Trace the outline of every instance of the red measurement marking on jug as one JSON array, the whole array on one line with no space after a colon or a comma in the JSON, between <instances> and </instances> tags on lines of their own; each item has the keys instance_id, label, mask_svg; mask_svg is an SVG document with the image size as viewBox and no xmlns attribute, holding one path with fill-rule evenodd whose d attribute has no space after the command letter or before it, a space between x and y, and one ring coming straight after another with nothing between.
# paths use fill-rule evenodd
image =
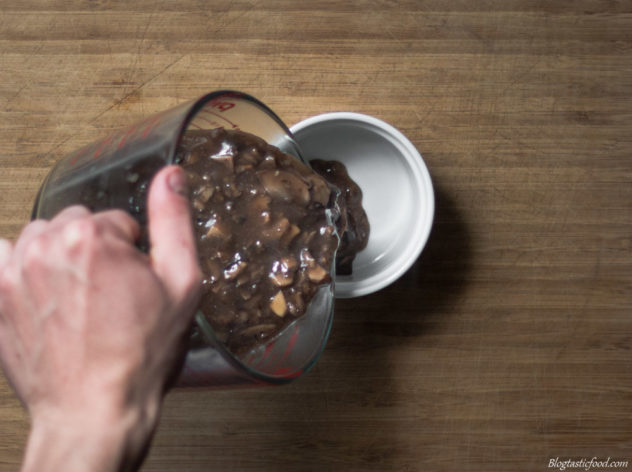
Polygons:
<instances>
[{"instance_id":1,"label":"red measurement marking on jug","mask_svg":"<svg viewBox=\"0 0 632 472\"><path fill-rule=\"evenodd\" d=\"M213 119L209 119L200 115L202 113L198 114L197 119L203 121L208 124L212 127L217 128L225 128L220 123ZM202 128L198 125L194 125L192 122L191 126L198 128L196 129L200 129Z\"/></svg>"},{"instance_id":2,"label":"red measurement marking on jug","mask_svg":"<svg viewBox=\"0 0 632 472\"><path fill-rule=\"evenodd\" d=\"M298 340L300 332L299 327L295 325L291 334L284 352L280 356L275 353L278 340L272 341L266 345L263 354L257 363L252 366L255 369L260 369L265 364L274 364L279 365L286 361L296 344ZM284 375L292 369L280 367L274 373L274 375ZM253 364L253 358L251 356L246 363L249 364Z\"/></svg>"},{"instance_id":3,"label":"red measurement marking on jug","mask_svg":"<svg viewBox=\"0 0 632 472\"><path fill-rule=\"evenodd\" d=\"M214 118L208 118L203 115L210 115L224 121L230 125L234 129L239 129L238 125L234 123L225 116L221 115L221 114L205 108L198 113L198 117L207 121L215 121Z\"/></svg>"},{"instance_id":4,"label":"red measurement marking on jug","mask_svg":"<svg viewBox=\"0 0 632 472\"><path fill-rule=\"evenodd\" d=\"M264 354L263 355L259 361L255 366L255 368L259 368L269 357L272 353L274 348L276 344L276 341L272 341L272 342L265 346Z\"/></svg>"},{"instance_id":5,"label":"red measurement marking on jug","mask_svg":"<svg viewBox=\"0 0 632 472\"><path fill-rule=\"evenodd\" d=\"M239 129L238 125L227 118L226 116L222 115L226 111L230 110L237 105L233 102L225 99L226 96L232 96L230 97L240 98L240 94L225 94L224 96L216 98L210 101L206 107L200 111L200 114L207 114L212 115L218 118L227 122L234 129ZM210 106L218 111L213 111L209 109Z\"/></svg>"},{"instance_id":6,"label":"red measurement marking on jug","mask_svg":"<svg viewBox=\"0 0 632 472\"><path fill-rule=\"evenodd\" d=\"M152 130L155 129L160 122L162 115L166 112L163 112L153 117L152 119L148 120L148 122L141 136L144 140Z\"/></svg>"},{"instance_id":7,"label":"red measurement marking on jug","mask_svg":"<svg viewBox=\"0 0 632 472\"><path fill-rule=\"evenodd\" d=\"M113 139L115 135L111 135L109 136L103 140L93 155L93 159L97 159L103 152L109 144Z\"/></svg>"},{"instance_id":8,"label":"red measurement marking on jug","mask_svg":"<svg viewBox=\"0 0 632 472\"><path fill-rule=\"evenodd\" d=\"M72 155L68 162L71 168L81 164L90 160L98 159L121 149L130 141L136 141L146 139L161 123L165 115L170 110L167 110L149 118L127 129L113 133L108 136L101 141L83 148Z\"/></svg>"},{"instance_id":9,"label":"red measurement marking on jug","mask_svg":"<svg viewBox=\"0 0 632 472\"><path fill-rule=\"evenodd\" d=\"M298 378L301 374L302 376L303 371L304 370L300 369L294 372L289 368L282 368L277 370L272 374L275 376L281 376L287 379Z\"/></svg>"},{"instance_id":10,"label":"red measurement marking on jug","mask_svg":"<svg viewBox=\"0 0 632 472\"><path fill-rule=\"evenodd\" d=\"M69 155L68 158L69 166L73 166L81 155L83 155L85 150L92 146L93 145L89 145L81 148Z\"/></svg>"},{"instance_id":11,"label":"red measurement marking on jug","mask_svg":"<svg viewBox=\"0 0 632 472\"><path fill-rule=\"evenodd\" d=\"M299 330L297 326L294 326L294 330L288 342L287 348L286 349L284 353L281 357L278 362L282 362L285 361L293 349L298 339L299 335Z\"/></svg>"},{"instance_id":12,"label":"red measurement marking on jug","mask_svg":"<svg viewBox=\"0 0 632 472\"><path fill-rule=\"evenodd\" d=\"M216 100L212 100L208 103L213 107L216 108L221 112L227 111L235 106L235 103L223 100L215 99Z\"/></svg>"},{"instance_id":13,"label":"red measurement marking on jug","mask_svg":"<svg viewBox=\"0 0 632 472\"><path fill-rule=\"evenodd\" d=\"M129 138L129 137L133 135L137 128L137 126L132 126L123 136L119 142L117 148L118 149L122 149L125 144Z\"/></svg>"}]
</instances>

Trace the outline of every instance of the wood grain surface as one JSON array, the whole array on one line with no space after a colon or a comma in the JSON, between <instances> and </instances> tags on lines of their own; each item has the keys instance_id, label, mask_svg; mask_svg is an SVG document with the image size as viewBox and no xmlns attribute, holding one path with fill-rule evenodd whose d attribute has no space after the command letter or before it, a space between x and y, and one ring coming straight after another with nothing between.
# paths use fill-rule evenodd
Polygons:
<instances>
[{"instance_id":1,"label":"wood grain surface","mask_svg":"<svg viewBox=\"0 0 632 472\"><path fill-rule=\"evenodd\" d=\"M366 297L339 301L329 346L313 371L287 387L243 391L175 391L169 394L145 471L546 471L551 459L609 458L628 461L628 467L608 470L632 470L632 2L603 0L397 1L219 0L215 1L1 0L0 5L0 236L15 238L29 217L36 190L51 166L66 153L148 115L216 89L232 88L253 94L274 109L288 125L326 111L354 111L374 115L398 127L422 153L436 185L436 221L428 246L412 269L390 287ZM29 421L4 379L0 383L0 471L18 470Z\"/></svg>"}]
</instances>

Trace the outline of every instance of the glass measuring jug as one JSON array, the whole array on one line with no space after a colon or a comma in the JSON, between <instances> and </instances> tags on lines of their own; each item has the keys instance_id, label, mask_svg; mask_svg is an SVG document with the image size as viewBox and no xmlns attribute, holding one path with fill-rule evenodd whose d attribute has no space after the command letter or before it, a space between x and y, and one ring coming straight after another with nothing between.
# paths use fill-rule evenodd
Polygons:
<instances>
[{"instance_id":1,"label":"glass measuring jug","mask_svg":"<svg viewBox=\"0 0 632 472\"><path fill-rule=\"evenodd\" d=\"M138 220L142 228L146 227L146 193L152 177L162 167L173 162L179 144L185 131L191 129L208 130L218 128L241 130L258 136L270 144L302 160L300 151L287 127L267 106L249 95L233 91L218 91L153 116L66 156L50 172L39 191L33 211L33 218L51 218L60 210L72 204L82 204L94 211L118 207L129 212ZM234 355L219 342L203 314L197 313L194 339L179 381L180 386L223 386L281 384L299 376L314 364L325 345L333 318L333 283L321 287L307 308L307 312L270 341L240 356ZM142 240L139 244L146 249L148 241Z\"/></svg>"}]
</instances>

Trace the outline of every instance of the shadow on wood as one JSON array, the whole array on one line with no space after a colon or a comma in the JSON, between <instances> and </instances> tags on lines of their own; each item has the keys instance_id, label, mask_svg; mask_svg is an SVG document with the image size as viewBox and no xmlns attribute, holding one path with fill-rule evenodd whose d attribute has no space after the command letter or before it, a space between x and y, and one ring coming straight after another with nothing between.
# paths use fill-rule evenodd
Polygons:
<instances>
[{"instance_id":1,"label":"shadow on wood","mask_svg":"<svg viewBox=\"0 0 632 472\"><path fill-rule=\"evenodd\" d=\"M436 190L436 214L435 225L427 246L419 259L403 277L380 292L359 298L337 300L335 320L330 341L323 356L312 372L294 384L278 390L280 401L274 404L276 421L270 426L274 443L283 448L283 462L276 461L270 456L263 461L272 464L268 470L341 470L417 470L418 464L408 463L420 454L413 451L421 443L415 436L415 431L434 406L423 398L422 383L418 388L395 380L404 376L416 377L423 381L424 375L418 371L419 356L428 344L436 343L436 335L443 331L456 303L466 287L470 264L470 252L465 224L450 196L439 186ZM402 412L411 412L411 403L416 404L415 415L402 421ZM411 425L409 432L401 424ZM263 455L276 454L266 450ZM404 391L402 385L409 385Z\"/></svg>"}]
</instances>

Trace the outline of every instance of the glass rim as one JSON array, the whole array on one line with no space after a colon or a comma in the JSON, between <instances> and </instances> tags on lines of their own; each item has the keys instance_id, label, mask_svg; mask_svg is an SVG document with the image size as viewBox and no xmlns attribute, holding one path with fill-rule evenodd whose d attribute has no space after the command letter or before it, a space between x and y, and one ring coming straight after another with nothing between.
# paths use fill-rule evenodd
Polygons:
<instances>
[{"instance_id":1,"label":"glass rim","mask_svg":"<svg viewBox=\"0 0 632 472\"><path fill-rule=\"evenodd\" d=\"M179 126L177 133L177 138L175 139L169 152L168 165L174 164L176 152L189 125L198 112L209 102L222 96L246 100L254 104L273 119L291 141L300 160L304 163L306 162L292 133L287 126L276 113L261 101L249 94L231 89L223 89L208 93L193 102Z\"/></svg>"}]
</instances>

